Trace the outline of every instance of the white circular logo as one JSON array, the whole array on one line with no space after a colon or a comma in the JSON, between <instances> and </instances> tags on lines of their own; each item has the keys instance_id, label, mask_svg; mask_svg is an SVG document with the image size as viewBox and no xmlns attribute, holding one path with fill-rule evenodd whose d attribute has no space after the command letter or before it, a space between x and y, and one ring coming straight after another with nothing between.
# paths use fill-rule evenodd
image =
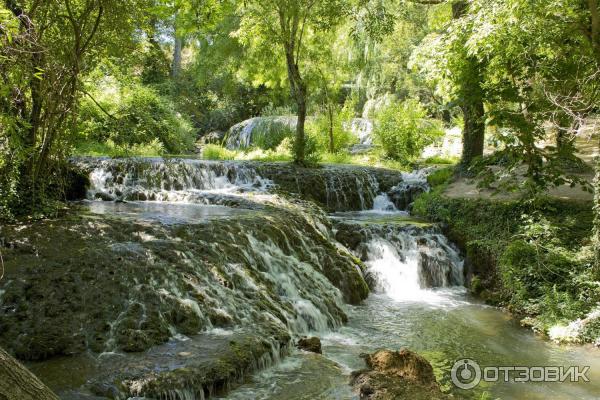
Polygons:
<instances>
[{"instance_id":1,"label":"white circular logo","mask_svg":"<svg viewBox=\"0 0 600 400\"><path fill-rule=\"evenodd\" d=\"M482 377L480 365L472 359L462 359L455 362L451 371L451 379L454 385L459 388L467 390L472 389L480 383Z\"/></svg>"}]
</instances>

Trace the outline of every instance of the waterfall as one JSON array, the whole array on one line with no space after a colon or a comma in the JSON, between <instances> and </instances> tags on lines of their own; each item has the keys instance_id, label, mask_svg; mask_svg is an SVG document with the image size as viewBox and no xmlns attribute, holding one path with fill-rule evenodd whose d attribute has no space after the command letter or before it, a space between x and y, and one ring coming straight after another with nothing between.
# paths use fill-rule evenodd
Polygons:
<instances>
[{"instance_id":1,"label":"waterfall","mask_svg":"<svg viewBox=\"0 0 600 400\"><path fill-rule=\"evenodd\" d=\"M382 235L375 234L373 238L365 244L366 254L366 263L374 281L376 292L384 293L398 301L412 301L427 300L431 293L430 289L444 287L459 286L463 285L463 263L457 251L449 244L444 236L437 233L399 230Z\"/></svg>"},{"instance_id":2,"label":"waterfall","mask_svg":"<svg viewBox=\"0 0 600 400\"><path fill-rule=\"evenodd\" d=\"M217 162L181 159L170 161L157 158L145 158L137 160L96 159L80 161L85 166L91 170L90 177L91 186L88 192L88 199L140 201L191 202L207 203L217 195L236 195L252 192L264 192L273 184L270 180L262 178L252 166L233 162Z\"/></svg>"},{"instance_id":3,"label":"waterfall","mask_svg":"<svg viewBox=\"0 0 600 400\"><path fill-rule=\"evenodd\" d=\"M367 210L372 208L376 197L380 192L400 183L402 176L396 172L382 169L364 167L326 166L319 168L298 168L284 163L262 163L247 161L214 161L191 159L138 158L132 159L83 158L73 161L89 173L91 185L87 196L89 200L178 202L227 205L273 197L274 189L314 201L331 212Z\"/></svg>"},{"instance_id":4,"label":"waterfall","mask_svg":"<svg viewBox=\"0 0 600 400\"><path fill-rule=\"evenodd\" d=\"M271 116L269 117L256 117L241 122L231 127L227 133L224 143L227 148L232 149L245 149L256 145L260 137L273 136L269 141L275 148L285 136L292 136L297 124L297 117L293 116Z\"/></svg>"},{"instance_id":5,"label":"waterfall","mask_svg":"<svg viewBox=\"0 0 600 400\"><path fill-rule=\"evenodd\" d=\"M352 214L346 215L346 219L339 219L336 225L338 239L354 251L366 264L371 285L375 292L384 293L396 301L427 301L438 297L431 289L459 286L463 286L463 262L456 248L448 242L447 238L439 232L439 228L408 219L398 221L394 218L407 218L409 209L416 195L429 190L426 178L432 169L425 169L403 174L402 182L395 186L388 193L380 193L374 198L372 210L359 213L358 217L355 221Z\"/></svg>"}]
</instances>

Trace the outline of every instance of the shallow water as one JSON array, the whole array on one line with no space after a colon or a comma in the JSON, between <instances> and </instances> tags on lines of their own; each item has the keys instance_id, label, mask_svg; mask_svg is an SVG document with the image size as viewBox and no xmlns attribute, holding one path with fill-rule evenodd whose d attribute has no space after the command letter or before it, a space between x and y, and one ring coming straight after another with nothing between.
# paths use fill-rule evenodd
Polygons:
<instances>
[{"instance_id":1,"label":"shallow water","mask_svg":"<svg viewBox=\"0 0 600 400\"><path fill-rule=\"evenodd\" d=\"M528 330L522 328L504 312L469 299L463 288L424 291L422 301L397 301L385 295L372 295L362 306L350 307L350 322L335 332L322 333L323 356L297 352L281 364L257 375L248 383L231 393L227 399L357 399L348 384L350 371L365 368L359 354L383 348L392 349L408 348L424 355L433 365L441 386L462 397L486 391L493 397L507 400L552 399L597 399L600 392L600 352L592 348L559 346L536 337ZM452 364L461 358L471 358L483 366L590 366L589 383L503 383L482 385L468 392L454 389L449 378Z\"/></svg>"},{"instance_id":2,"label":"shallow water","mask_svg":"<svg viewBox=\"0 0 600 400\"><path fill-rule=\"evenodd\" d=\"M457 252L431 224L411 218L408 212L397 209L385 193L375 197L373 210L332 215L332 221L354 225L371 233L361 245L367 257L363 260L377 281L378 290L360 306L347 306L348 324L333 331L327 329L328 324L302 324L292 330L294 334L311 329L322 329L314 334L322 339L323 356L295 350L281 362L246 379L245 383L222 398L233 400L261 399L266 400L338 400L358 399L349 385L350 372L364 368L360 354L384 348L395 350L406 347L423 355L432 363L442 388L460 397L479 398L483 392L489 392L490 398L511 399L596 399L600 393L600 351L587 347L564 347L547 342L521 327L506 313L470 298L463 287L424 289L422 271L428 272L435 287L462 284L462 262ZM135 166L120 169L120 164L107 161L93 172L94 189L89 193L92 200L101 192L104 197L118 199L152 199L156 201L103 202L93 201L83 203L88 214L166 225L200 224L217 219L226 223L258 211L262 201L272 196L268 190L270 184L248 168L226 164L187 162L171 166L156 161L140 170ZM189 340L178 337L143 354L85 354L30 364L35 373L66 399L81 399L70 393L89 379L110 369L125 370L134 367L177 366L183 358L193 356L203 362L213 361L233 332L206 332ZM483 366L590 366L589 383L502 383L481 385L470 391L459 391L450 382L450 371L455 360L471 358ZM318 314L313 304L323 304L322 297L307 304L295 291L305 289L305 284L289 281L290 262L300 263L288 255L257 241L251 241L252 247L261 249L261 255L297 309L311 315ZM405 174L405 184L421 185L424 181L424 173ZM423 257L429 258L424 269Z\"/></svg>"},{"instance_id":3,"label":"shallow water","mask_svg":"<svg viewBox=\"0 0 600 400\"><path fill-rule=\"evenodd\" d=\"M255 212L251 210L215 205L207 205L180 203L154 202L123 202L121 203L109 202L87 201L83 203L84 208L93 214L106 215L138 221L151 222L157 222L167 225L175 225L200 223L215 219L229 218Z\"/></svg>"}]
</instances>

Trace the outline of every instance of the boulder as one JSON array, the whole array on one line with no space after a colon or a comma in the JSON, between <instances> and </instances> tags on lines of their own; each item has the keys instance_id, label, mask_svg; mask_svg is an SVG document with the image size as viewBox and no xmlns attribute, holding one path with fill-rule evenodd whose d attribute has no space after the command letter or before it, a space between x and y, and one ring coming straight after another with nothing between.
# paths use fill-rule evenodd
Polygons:
<instances>
[{"instance_id":1,"label":"boulder","mask_svg":"<svg viewBox=\"0 0 600 400\"><path fill-rule=\"evenodd\" d=\"M302 350L315 353L320 354L322 353L321 346L321 342L319 338L317 337L304 337L298 340L297 347Z\"/></svg>"},{"instance_id":2,"label":"boulder","mask_svg":"<svg viewBox=\"0 0 600 400\"><path fill-rule=\"evenodd\" d=\"M425 358L407 349L403 349L399 351L381 350L374 353L362 355L367 365L367 369L354 372L352 376L352 384L359 394L361 400L395 400L400 399L421 400L443 400L451 398L442 393L435 378L432 366Z\"/></svg>"}]
</instances>

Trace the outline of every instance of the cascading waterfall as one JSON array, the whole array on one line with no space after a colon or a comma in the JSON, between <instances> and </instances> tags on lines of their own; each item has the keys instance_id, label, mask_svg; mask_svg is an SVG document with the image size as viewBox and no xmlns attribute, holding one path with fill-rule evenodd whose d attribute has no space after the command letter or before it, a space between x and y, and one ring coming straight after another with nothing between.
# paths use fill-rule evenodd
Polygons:
<instances>
[{"instance_id":1,"label":"cascading waterfall","mask_svg":"<svg viewBox=\"0 0 600 400\"><path fill-rule=\"evenodd\" d=\"M236 218L233 212L225 223L216 223L205 231L180 218L174 220L188 229L200 251L193 250L191 245L173 261L173 271L185 268L194 278L181 287L175 275L162 278L155 274L149 283L132 287L128 304L111 325L110 337L104 351L111 352L128 343L123 336L125 327L135 326L139 331L152 311L139 307L148 297L148 293L157 293L162 302L172 304L206 332L219 328L221 323L237 326L254 325L257 332L285 331L293 337L311 332L326 332L339 327L346 318L344 304L360 287L361 275L349 252L342 247L330 254L327 246L321 247L318 243L333 241L325 214L299 208L301 218L289 220L290 215L281 215L271 207L289 206L285 196L277 198L272 189L290 180L289 170L274 170L254 163L224 162L146 158L136 160L86 159L77 162L89 170L91 183L87 198L125 207L162 203L161 213L181 206L167 203L190 203L190 207L219 204L263 210L261 204L270 207L263 217L256 213L256 224L250 217ZM317 171L304 171L293 180L299 191L331 210L362 209L358 214L376 219L384 216L384 221L365 226L358 224L362 237L357 246L346 246L364 261L374 291L385 293L395 301L428 301L432 296L430 288L462 285L462 265L458 254L435 228L419 228L384 223L388 217L405 216L416 192L427 190L424 174L405 174L402 178L377 175L379 171L362 168L327 167ZM180 386L162 392L167 398L180 399L201 398L214 390ZM163 251L129 243L118 245L123 253L147 254L150 258L160 257ZM259 356L251 368L262 368L273 363L284 347L276 347ZM315 183L309 190L321 185L320 191L306 192L302 180L307 177ZM149 231L142 234L145 242L154 243L159 232ZM180 334L179 322L168 321L173 338ZM131 317L139 315L142 320L131 326ZM351 218L341 217L349 226ZM402 201L398 201L398 192L403 192ZM143 389L135 394L149 393ZM179 240L169 235L168 240Z\"/></svg>"},{"instance_id":2,"label":"cascading waterfall","mask_svg":"<svg viewBox=\"0 0 600 400\"><path fill-rule=\"evenodd\" d=\"M116 160L110 159L102 160L82 161L83 166L89 163L91 187L88 192L88 197L92 199L137 201L188 202L207 202L202 200L210 199L212 195L238 195L250 192L264 192L273 184L270 180L262 178L253 167L236 163L201 161L180 159L172 161L168 161L161 159L144 158L139 160Z\"/></svg>"},{"instance_id":3,"label":"cascading waterfall","mask_svg":"<svg viewBox=\"0 0 600 400\"><path fill-rule=\"evenodd\" d=\"M459 286L463 284L463 263L457 251L451 247L444 236L438 233L409 230L390 230L384 235L376 233L365 245L366 255L366 263L375 281L375 290L386 294L396 301L427 301L436 295L428 289L444 287Z\"/></svg>"},{"instance_id":4,"label":"cascading waterfall","mask_svg":"<svg viewBox=\"0 0 600 400\"><path fill-rule=\"evenodd\" d=\"M463 285L463 262L456 248L449 243L446 237L441 234L436 227L425 227L413 226L409 221L405 224L388 223L387 217L410 215L405 210L410 208L416 194L428 191L427 176L432 170L426 169L403 174L403 181L386 193L381 193L375 197L373 209L362 213L358 223L353 223L351 219L341 223L342 229L359 233L361 240L354 248L355 253L361 257L367 266L375 291L386 294L396 301L430 301L439 297L429 289Z\"/></svg>"}]
</instances>

